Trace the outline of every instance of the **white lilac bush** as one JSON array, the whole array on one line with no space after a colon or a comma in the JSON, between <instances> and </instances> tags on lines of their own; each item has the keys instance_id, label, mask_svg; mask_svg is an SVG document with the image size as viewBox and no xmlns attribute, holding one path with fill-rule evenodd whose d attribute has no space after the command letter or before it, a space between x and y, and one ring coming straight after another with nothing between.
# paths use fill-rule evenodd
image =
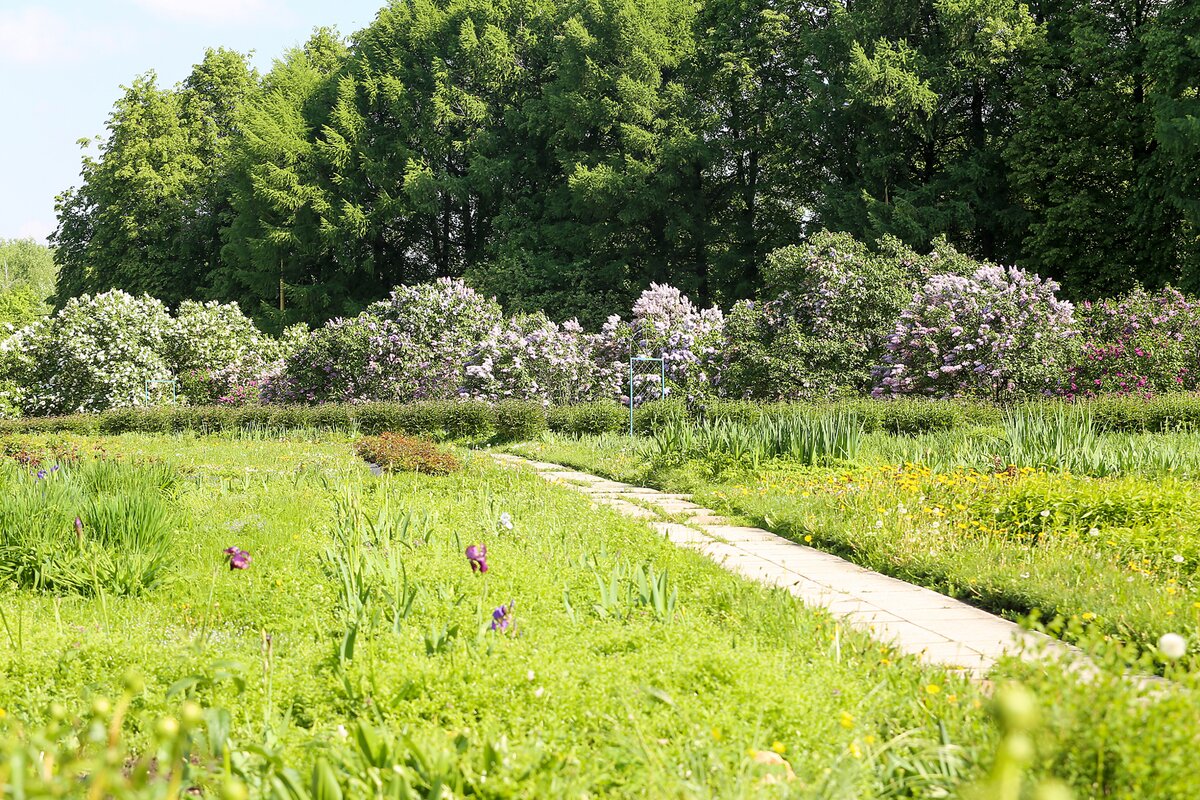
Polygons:
<instances>
[{"instance_id":1,"label":"white lilac bush","mask_svg":"<svg viewBox=\"0 0 1200 800\"><path fill-rule=\"evenodd\" d=\"M165 354L169 367L178 378L181 390L188 401L195 403L215 402L243 404L257 400L263 383L280 370L282 359L306 332L305 326L292 326L280 340L265 334L241 310L237 303L201 302L187 300L181 303L165 337Z\"/></svg>"},{"instance_id":2,"label":"white lilac bush","mask_svg":"<svg viewBox=\"0 0 1200 800\"><path fill-rule=\"evenodd\" d=\"M510 399L533 400L545 405L579 403L605 398L605 388L600 384L593 351L595 338L586 334L575 319L558 325L541 313L515 316L496 326L475 350L465 370L464 395L493 402Z\"/></svg>"},{"instance_id":3,"label":"white lilac bush","mask_svg":"<svg viewBox=\"0 0 1200 800\"><path fill-rule=\"evenodd\" d=\"M700 309L678 289L667 285L653 284L635 301L631 321L627 322L616 315L609 317L594 343L598 371L597 380L607 394L628 402L630 357L663 357L667 382L666 393L694 398L711 394L724 326L724 316L719 308ZM660 377L652 370L635 378L633 403L658 396Z\"/></svg>"},{"instance_id":4,"label":"white lilac bush","mask_svg":"<svg viewBox=\"0 0 1200 800\"><path fill-rule=\"evenodd\" d=\"M147 296L137 298L116 289L102 294L81 296L68 301L60 311L16 332L0 342L0 356L9 385L5 399L28 415L63 414L137 405L145 401L147 381L172 379L165 343L174 324L164 304Z\"/></svg>"},{"instance_id":5,"label":"white lilac bush","mask_svg":"<svg viewBox=\"0 0 1200 800\"><path fill-rule=\"evenodd\" d=\"M876 397L914 394L942 397L979 396L998 400L1013 395L1037 395L1059 390L1073 355L1074 317L1071 303L1057 299L1058 284L1019 269L985 265L970 276L938 275L931 277L900 316L887 347L873 392Z\"/></svg>"}]
</instances>

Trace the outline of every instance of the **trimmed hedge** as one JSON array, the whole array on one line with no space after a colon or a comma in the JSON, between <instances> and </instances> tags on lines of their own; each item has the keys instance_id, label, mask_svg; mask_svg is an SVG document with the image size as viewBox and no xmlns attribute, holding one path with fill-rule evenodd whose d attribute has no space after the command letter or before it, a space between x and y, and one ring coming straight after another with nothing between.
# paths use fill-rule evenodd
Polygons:
<instances>
[{"instance_id":1,"label":"trimmed hedge","mask_svg":"<svg viewBox=\"0 0 1200 800\"><path fill-rule=\"evenodd\" d=\"M435 439L474 443L531 440L547 430L570 435L591 435L628 432L629 410L615 403L599 402L546 409L536 402L509 400L494 405L472 401L430 401L407 404L377 402L351 405L175 406L113 410L97 414L0 420L0 432L108 434L252 431L327 430L376 435L388 431ZM689 407L677 399L650 402L634 410L634 431L645 436L676 421L725 420L751 423L766 415L805 413L852 413L863 422L864 431L908 435L970 427L1003 425L1004 409L995 405L925 399L874 400L864 399L818 404L786 404L766 405L743 401L713 401ZM1097 430L1107 432L1164 432L1200 429L1200 394L1171 394L1153 398L1109 397L1067 404L1060 401L1043 401L1016 407L1034 410L1067 407L1090 415Z\"/></svg>"}]
</instances>

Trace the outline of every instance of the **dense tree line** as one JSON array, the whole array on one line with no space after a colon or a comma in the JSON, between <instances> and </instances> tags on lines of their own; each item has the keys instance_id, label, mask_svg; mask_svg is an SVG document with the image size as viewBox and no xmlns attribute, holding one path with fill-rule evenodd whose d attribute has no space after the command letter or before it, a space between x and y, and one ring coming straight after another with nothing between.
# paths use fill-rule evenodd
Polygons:
<instances>
[{"instance_id":1,"label":"dense tree line","mask_svg":"<svg viewBox=\"0 0 1200 800\"><path fill-rule=\"evenodd\" d=\"M235 300L270 327L355 312L394 285L460 275L512 308L597 322L652 282L671 282L706 304L753 295L767 254L825 227L871 242L890 235L924 252L939 235L973 256L1021 265L1058 281L1076 298L1168 284L1200 287L1200 11L1195 0L852 0L828 3L772 0L395 0L348 40L324 28L259 76L238 52L211 50L179 87L161 88L152 73L137 77L117 103L97 153L84 158L82 185L60 196L56 251L61 268L59 298L116 287L155 295L172 304L195 297Z\"/></svg>"}]
</instances>

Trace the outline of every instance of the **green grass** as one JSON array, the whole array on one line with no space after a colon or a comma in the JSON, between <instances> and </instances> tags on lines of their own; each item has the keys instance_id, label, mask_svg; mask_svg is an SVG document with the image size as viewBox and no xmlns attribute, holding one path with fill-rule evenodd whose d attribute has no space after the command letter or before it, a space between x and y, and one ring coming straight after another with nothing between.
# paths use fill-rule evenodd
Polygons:
<instances>
[{"instance_id":1,"label":"green grass","mask_svg":"<svg viewBox=\"0 0 1200 800\"><path fill-rule=\"evenodd\" d=\"M700 503L886 573L927 586L1015 619L1035 612L1045 619L1061 616L1093 632L1151 649L1164 632L1180 632L1193 641L1192 667L1200 667L1194 644L1200 641L1200 499L1188 474L1154 469L1109 477L1091 477L1048 469L1045 461L1010 472L998 449L970 451L981 431L948 431L912 437L865 434L856 459L812 468L794 459L739 459L720 452L667 459L651 439L545 437L541 442L512 446L513 451L605 474L621 480L695 492ZM1156 434L1156 441L1184 462L1198 458L1193 434ZM1134 449L1147 434L1120 435L1103 435L1107 450Z\"/></svg>"},{"instance_id":2,"label":"green grass","mask_svg":"<svg viewBox=\"0 0 1200 800\"><path fill-rule=\"evenodd\" d=\"M372 781L388 784L387 796L578 797L923 797L953 794L988 771L999 736L980 686L898 655L777 590L747 582L573 492L467 451L464 471L450 476L372 475L345 441L284 441L130 435L73 441L83 453L171 472L178 522L170 541L171 565L160 586L131 597L0 586L0 797L19 773L28 797L77 796L84 785L125 797L169 797L178 788L237 783L225 796L308 798L373 796ZM1147 704L1123 679L1103 677L1084 688L1063 673L1005 665L1044 698L1034 775L1060 774L1082 795L1194 797L1197 780L1174 759L1189 741L1196 691L1188 682ZM1128 746L1096 730L1136 732L1158 722L1168 727L1156 740ZM468 544L487 544L489 571L473 574L463 552ZM229 571L222 550L233 545L253 554L249 570ZM512 602L512 627L507 634L490 630L493 609ZM788 764L762 764L765 752L781 754ZM504 511L514 520L511 532L497 524ZM46 780L46 753L58 764ZM1147 796L1151 784L1170 788Z\"/></svg>"}]
</instances>

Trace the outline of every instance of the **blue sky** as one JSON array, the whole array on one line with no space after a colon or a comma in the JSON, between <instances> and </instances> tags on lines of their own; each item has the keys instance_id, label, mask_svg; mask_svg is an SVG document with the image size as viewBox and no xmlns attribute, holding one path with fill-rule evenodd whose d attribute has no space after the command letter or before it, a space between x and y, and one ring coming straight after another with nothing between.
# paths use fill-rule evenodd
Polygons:
<instances>
[{"instance_id":1,"label":"blue sky","mask_svg":"<svg viewBox=\"0 0 1200 800\"><path fill-rule=\"evenodd\" d=\"M77 182L81 153L77 140L104 134L104 124L121 87L143 71L154 70L163 86L182 80L208 47L221 46L253 54L254 64L264 71L287 48L302 43L315 26L333 25L346 35L370 24L384 0L69 0L0 0L0 167L0 238L33 237L41 241L55 227L54 196Z\"/></svg>"}]
</instances>

